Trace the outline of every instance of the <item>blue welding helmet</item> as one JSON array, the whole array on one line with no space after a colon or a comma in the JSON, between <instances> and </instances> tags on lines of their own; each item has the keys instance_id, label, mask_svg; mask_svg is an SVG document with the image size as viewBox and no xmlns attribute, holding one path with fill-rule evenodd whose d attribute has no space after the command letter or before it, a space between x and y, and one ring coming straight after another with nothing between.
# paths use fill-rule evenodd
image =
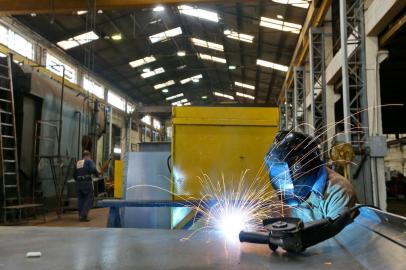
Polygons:
<instances>
[{"instance_id":1,"label":"blue welding helmet","mask_svg":"<svg viewBox=\"0 0 406 270\"><path fill-rule=\"evenodd\" d=\"M286 203L290 205L296 205L307 198L312 190L322 193L327 179L327 172L320 155L320 151L318 141L313 137L302 133L290 131L281 131L277 133L274 141L265 157L265 161L273 188L279 192Z\"/></svg>"}]
</instances>

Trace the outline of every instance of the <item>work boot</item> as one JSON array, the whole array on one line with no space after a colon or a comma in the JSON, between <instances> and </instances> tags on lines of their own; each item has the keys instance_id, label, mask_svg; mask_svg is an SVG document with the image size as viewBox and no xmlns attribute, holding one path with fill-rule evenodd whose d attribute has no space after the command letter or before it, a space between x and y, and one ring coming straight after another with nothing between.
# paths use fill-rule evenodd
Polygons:
<instances>
[{"instance_id":1,"label":"work boot","mask_svg":"<svg viewBox=\"0 0 406 270\"><path fill-rule=\"evenodd\" d=\"M79 220L81 222L88 222L91 220L87 218L89 217L80 217Z\"/></svg>"}]
</instances>

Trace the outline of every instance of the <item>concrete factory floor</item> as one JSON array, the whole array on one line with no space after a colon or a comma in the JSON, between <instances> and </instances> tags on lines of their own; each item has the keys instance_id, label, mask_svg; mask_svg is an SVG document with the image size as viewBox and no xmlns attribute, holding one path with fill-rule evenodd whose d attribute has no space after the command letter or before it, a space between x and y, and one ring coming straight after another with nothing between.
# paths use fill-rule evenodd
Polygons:
<instances>
[{"instance_id":1,"label":"concrete factory floor","mask_svg":"<svg viewBox=\"0 0 406 270\"><path fill-rule=\"evenodd\" d=\"M106 227L109 208L96 208L91 210L89 216L91 222L78 222L78 215L77 211L68 211L63 214L59 220L55 212L51 212L46 214L46 221L45 224L41 216L34 220L30 220L27 224L21 224L24 226L34 226L57 227L93 227L104 228Z\"/></svg>"}]
</instances>

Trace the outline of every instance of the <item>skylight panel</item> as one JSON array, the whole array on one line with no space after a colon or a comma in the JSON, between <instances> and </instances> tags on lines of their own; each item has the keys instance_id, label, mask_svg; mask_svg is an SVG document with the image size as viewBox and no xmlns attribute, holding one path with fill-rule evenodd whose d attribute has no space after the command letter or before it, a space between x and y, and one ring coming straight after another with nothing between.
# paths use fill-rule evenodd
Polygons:
<instances>
[{"instance_id":1,"label":"skylight panel","mask_svg":"<svg viewBox=\"0 0 406 270\"><path fill-rule=\"evenodd\" d=\"M239 87L246 88L251 90L255 90L255 86L239 82L235 82L235 85Z\"/></svg>"},{"instance_id":2,"label":"skylight panel","mask_svg":"<svg viewBox=\"0 0 406 270\"><path fill-rule=\"evenodd\" d=\"M213 56L205 54L200 53L199 55L201 59L208 60L215 62L221 63L225 64L226 63L226 59Z\"/></svg>"},{"instance_id":3,"label":"skylight panel","mask_svg":"<svg viewBox=\"0 0 406 270\"><path fill-rule=\"evenodd\" d=\"M214 12L186 5L181 5L177 7L179 8L178 9L181 14L183 14L199 18L199 19L203 19L208 20L214 22L218 22L219 20L218 14Z\"/></svg>"},{"instance_id":4,"label":"skylight panel","mask_svg":"<svg viewBox=\"0 0 406 270\"><path fill-rule=\"evenodd\" d=\"M224 49L223 45L211 42L210 42L203 40L195 38L192 38L191 40L194 45L211 49L220 51L224 51Z\"/></svg>"},{"instance_id":5,"label":"skylight panel","mask_svg":"<svg viewBox=\"0 0 406 270\"><path fill-rule=\"evenodd\" d=\"M167 101L171 100L181 97L185 96L184 95L183 93L179 93L179 94L174 95L166 98L166 100L169 100Z\"/></svg>"},{"instance_id":6,"label":"skylight panel","mask_svg":"<svg viewBox=\"0 0 406 270\"><path fill-rule=\"evenodd\" d=\"M275 69L280 71L287 72L288 68L288 66L283 65L259 59L257 59L257 65L263 66L269 68Z\"/></svg>"},{"instance_id":7,"label":"skylight panel","mask_svg":"<svg viewBox=\"0 0 406 270\"><path fill-rule=\"evenodd\" d=\"M234 100L234 97L230 95L225 94L220 92L214 92L214 95L220 97L226 98L232 100Z\"/></svg>"},{"instance_id":8,"label":"skylight panel","mask_svg":"<svg viewBox=\"0 0 406 270\"><path fill-rule=\"evenodd\" d=\"M164 68L160 67L161 68L157 68L157 69L142 73L141 76L141 77L146 78L154 76L158 74L164 73L165 72Z\"/></svg>"},{"instance_id":9,"label":"skylight panel","mask_svg":"<svg viewBox=\"0 0 406 270\"><path fill-rule=\"evenodd\" d=\"M158 90L159 89L163 88L168 87L175 84L175 81L173 80L169 80L169 81L155 85L154 84L154 88Z\"/></svg>"},{"instance_id":10,"label":"skylight panel","mask_svg":"<svg viewBox=\"0 0 406 270\"><path fill-rule=\"evenodd\" d=\"M253 100L255 99L255 97L251 95L245 94L240 92L236 92L236 94L237 96Z\"/></svg>"},{"instance_id":11,"label":"skylight panel","mask_svg":"<svg viewBox=\"0 0 406 270\"><path fill-rule=\"evenodd\" d=\"M299 34L302 27L300 24L297 24L284 21L283 20L273 19L265 17L261 17L260 26L283 31L292 33Z\"/></svg>"},{"instance_id":12,"label":"skylight panel","mask_svg":"<svg viewBox=\"0 0 406 270\"><path fill-rule=\"evenodd\" d=\"M290 4L290 5L306 9L309 7L309 1L307 0L271 0L274 2L282 4Z\"/></svg>"},{"instance_id":13,"label":"skylight panel","mask_svg":"<svg viewBox=\"0 0 406 270\"><path fill-rule=\"evenodd\" d=\"M84 33L73 37L66 40L63 40L59 42L56 44L65 50L66 50L85 44L95 40L99 39L99 37L95 32L91 31Z\"/></svg>"},{"instance_id":14,"label":"skylight panel","mask_svg":"<svg viewBox=\"0 0 406 270\"><path fill-rule=\"evenodd\" d=\"M224 33L228 38L234 39L249 43L252 43L254 39L254 36L249 35L240 33L230 30L225 30Z\"/></svg>"},{"instance_id":15,"label":"skylight panel","mask_svg":"<svg viewBox=\"0 0 406 270\"><path fill-rule=\"evenodd\" d=\"M136 60L129 62L129 65L133 68L135 68L143 65L146 64L156 61L156 58L152 55L150 56L148 56L141 59Z\"/></svg>"},{"instance_id":16,"label":"skylight panel","mask_svg":"<svg viewBox=\"0 0 406 270\"><path fill-rule=\"evenodd\" d=\"M177 36L182 34L182 30L181 27L177 27L154 35L149 36L149 38L152 44L153 43L162 42L168 40L169 38Z\"/></svg>"},{"instance_id":17,"label":"skylight panel","mask_svg":"<svg viewBox=\"0 0 406 270\"><path fill-rule=\"evenodd\" d=\"M199 74L194 76L181 80L180 82L181 84L185 84L191 81L199 80L199 79L203 78L203 75L201 74Z\"/></svg>"}]
</instances>

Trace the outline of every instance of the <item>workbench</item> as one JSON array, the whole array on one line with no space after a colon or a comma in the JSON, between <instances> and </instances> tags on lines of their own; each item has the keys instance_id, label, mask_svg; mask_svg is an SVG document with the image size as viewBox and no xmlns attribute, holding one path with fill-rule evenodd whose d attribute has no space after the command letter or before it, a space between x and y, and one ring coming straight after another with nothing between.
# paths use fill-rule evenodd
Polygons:
<instances>
[{"instance_id":1,"label":"workbench","mask_svg":"<svg viewBox=\"0 0 406 270\"><path fill-rule=\"evenodd\" d=\"M152 269L251 269L374 269L406 269L405 230L400 231L406 224L388 225L383 223L392 222L391 218L381 221L379 215L369 218L363 214L352 224L348 226L337 236L311 248L300 254L289 254L281 250L273 253L264 245L257 245L246 243L241 244L237 241L227 241L217 232L203 232L197 234L189 240L181 241L182 238L189 235L192 231L178 230L117 228L64 228L30 227L0 227L0 269L12 270L19 269L42 270L47 269L57 270L92 269ZM40 251L43 255L39 258L25 258L28 251Z\"/></svg>"}]
</instances>

